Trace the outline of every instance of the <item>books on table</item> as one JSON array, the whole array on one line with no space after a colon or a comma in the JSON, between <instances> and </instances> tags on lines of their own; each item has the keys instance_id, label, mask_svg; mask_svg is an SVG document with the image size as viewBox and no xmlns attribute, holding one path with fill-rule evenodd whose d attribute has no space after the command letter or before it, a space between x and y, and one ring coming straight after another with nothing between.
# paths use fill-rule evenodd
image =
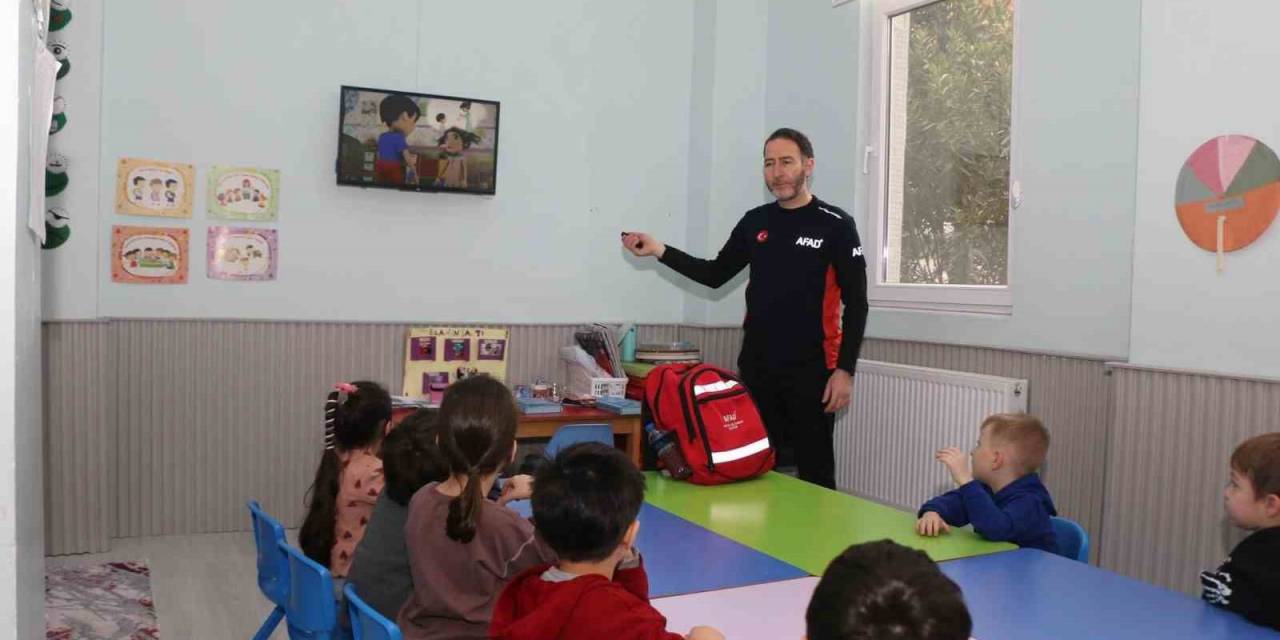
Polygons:
<instances>
[{"instance_id":1,"label":"books on table","mask_svg":"<svg viewBox=\"0 0 1280 640\"><path fill-rule=\"evenodd\" d=\"M621 397L609 396L596 398L596 407L621 415L640 415L641 411L641 403L636 400Z\"/></svg>"},{"instance_id":2,"label":"books on table","mask_svg":"<svg viewBox=\"0 0 1280 640\"><path fill-rule=\"evenodd\" d=\"M402 396L392 395L392 409L411 408L419 408L417 409L429 408L434 409L439 407L438 402L433 402L432 398L428 397L408 396Z\"/></svg>"},{"instance_id":3,"label":"books on table","mask_svg":"<svg viewBox=\"0 0 1280 640\"><path fill-rule=\"evenodd\" d=\"M519 410L524 414L530 415L560 413L563 407L560 403L554 402L541 398L518 398L517 403Z\"/></svg>"}]
</instances>

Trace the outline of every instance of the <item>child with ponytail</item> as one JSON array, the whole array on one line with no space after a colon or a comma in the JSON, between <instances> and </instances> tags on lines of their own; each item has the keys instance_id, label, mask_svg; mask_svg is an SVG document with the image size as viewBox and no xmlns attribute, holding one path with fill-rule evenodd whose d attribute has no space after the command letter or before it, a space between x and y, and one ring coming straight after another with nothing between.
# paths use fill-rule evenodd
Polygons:
<instances>
[{"instance_id":1,"label":"child with ponytail","mask_svg":"<svg viewBox=\"0 0 1280 640\"><path fill-rule=\"evenodd\" d=\"M449 479L423 486L411 499L405 532L414 589L399 613L397 621L405 640L486 638L495 602L506 582L531 566L555 561L555 554L536 536L531 522L501 505L509 500L529 498L531 487L527 482L514 483L497 503L485 499L501 471L515 460L518 411L509 389L489 376L475 376L457 382L445 392L438 416L439 448L449 467Z\"/></svg>"},{"instance_id":2,"label":"child with ponytail","mask_svg":"<svg viewBox=\"0 0 1280 640\"><path fill-rule=\"evenodd\" d=\"M388 392L375 382L358 381L351 383L338 383L328 397L325 409L324 451L309 493L307 514L299 533L299 545L309 558L329 568L334 578L339 580L346 577L356 546L362 537L384 484L382 464L376 453L391 416L391 401Z\"/></svg>"}]
</instances>

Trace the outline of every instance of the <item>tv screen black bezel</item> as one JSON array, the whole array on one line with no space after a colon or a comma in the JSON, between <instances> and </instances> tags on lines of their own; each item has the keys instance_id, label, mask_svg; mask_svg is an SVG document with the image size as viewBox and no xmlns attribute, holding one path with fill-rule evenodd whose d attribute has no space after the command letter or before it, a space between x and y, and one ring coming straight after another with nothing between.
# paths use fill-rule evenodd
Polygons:
<instances>
[{"instance_id":1,"label":"tv screen black bezel","mask_svg":"<svg viewBox=\"0 0 1280 640\"><path fill-rule=\"evenodd\" d=\"M496 195L498 172L501 103L497 100L465 97L348 85L340 85L339 102L338 138L335 159L335 177L337 185L416 192L437 193L457 193L469 195ZM494 138L493 153L494 161L492 186L488 191L419 184L415 185L393 185L355 180L344 180L341 168L341 150L345 113L344 97L347 90L386 93L396 93L416 98L449 100L461 102L468 101L494 106Z\"/></svg>"}]
</instances>

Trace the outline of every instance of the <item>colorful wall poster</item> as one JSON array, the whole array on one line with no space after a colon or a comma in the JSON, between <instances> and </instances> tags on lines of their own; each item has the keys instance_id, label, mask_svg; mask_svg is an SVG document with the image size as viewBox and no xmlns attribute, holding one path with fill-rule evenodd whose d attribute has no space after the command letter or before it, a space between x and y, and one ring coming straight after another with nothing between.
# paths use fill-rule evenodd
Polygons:
<instances>
[{"instance_id":1,"label":"colorful wall poster","mask_svg":"<svg viewBox=\"0 0 1280 640\"><path fill-rule=\"evenodd\" d=\"M438 403L448 385L470 375L486 374L502 381L506 379L508 331L504 329L472 327L418 327L407 331L403 395L429 398L432 403Z\"/></svg>"},{"instance_id":2,"label":"colorful wall poster","mask_svg":"<svg viewBox=\"0 0 1280 640\"><path fill-rule=\"evenodd\" d=\"M214 166L208 176L207 201L209 215L214 218L234 220L273 221L277 219L280 190L280 174L278 170L246 167L228 167Z\"/></svg>"},{"instance_id":3,"label":"colorful wall poster","mask_svg":"<svg viewBox=\"0 0 1280 640\"><path fill-rule=\"evenodd\" d=\"M188 262L189 230L181 228L125 226L113 225L110 251L112 282L144 284L186 284L188 275Z\"/></svg>"},{"instance_id":4,"label":"colorful wall poster","mask_svg":"<svg viewBox=\"0 0 1280 640\"><path fill-rule=\"evenodd\" d=\"M195 171L192 165L140 159L124 158L119 161L116 192L116 210L118 214L131 215L188 218L192 217L192 205L195 180Z\"/></svg>"},{"instance_id":5,"label":"colorful wall poster","mask_svg":"<svg viewBox=\"0 0 1280 640\"><path fill-rule=\"evenodd\" d=\"M270 229L212 226L208 228L207 257L207 276L212 279L250 281L275 280L279 260L278 245L278 231Z\"/></svg>"}]
</instances>

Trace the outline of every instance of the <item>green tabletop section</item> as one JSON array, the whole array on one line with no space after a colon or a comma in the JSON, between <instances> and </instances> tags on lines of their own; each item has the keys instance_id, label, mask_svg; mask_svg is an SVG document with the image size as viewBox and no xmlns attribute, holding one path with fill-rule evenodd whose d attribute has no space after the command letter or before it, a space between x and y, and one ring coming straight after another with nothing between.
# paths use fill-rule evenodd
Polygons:
<instances>
[{"instance_id":1,"label":"green tabletop section","mask_svg":"<svg viewBox=\"0 0 1280 640\"><path fill-rule=\"evenodd\" d=\"M774 472L750 481L707 487L671 480L654 472L647 472L647 502L682 518L816 575L821 575L829 562L851 544L887 539L925 552L936 561L988 554L1017 548L1010 544L984 541L968 527L951 529L951 533L935 538L926 538L916 534L914 514L820 487Z\"/></svg>"}]
</instances>

